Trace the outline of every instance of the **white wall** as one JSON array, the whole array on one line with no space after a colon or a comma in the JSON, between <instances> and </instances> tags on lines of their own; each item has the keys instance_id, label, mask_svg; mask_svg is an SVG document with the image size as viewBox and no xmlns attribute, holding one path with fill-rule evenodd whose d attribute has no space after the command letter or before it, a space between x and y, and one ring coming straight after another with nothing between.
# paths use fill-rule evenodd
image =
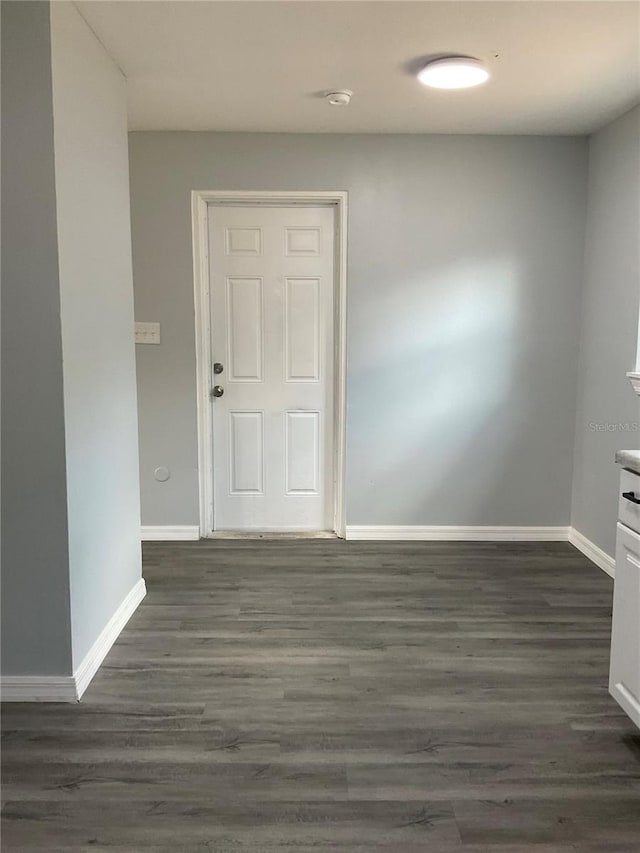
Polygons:
<instances>
[{"instance_id":1,"label":"white wall","mask_svg":"<svg viewBox=\"0 0 640 853\"><path fill-rule=\"evenodd\" d=\"M73 661L75 669L119 605L141 576L137 428L125 79L70 2L51 3L51 41L53 81L55 164L64 376L64 409L69 527L69 552Z\"/></svg>"},{"instance_id":2,"label":"white wall","mask_svg":"<svg viewBox=\"0 0 640 853\"><path fill-rule=\"evenodd\" d=\"M589 173L584 285L582 302L581 345L576 425L572 515L572 526L610 555L614 555L619 471L613 460L616 449L639 449L640 433L632 427L640 422L640 404L624 374L635 367L640 290L640 107L637 107L591 137L589 147ZM629 432L619 426L630 425Z\"/></svg>"},{"instance_id":3,"label":"white wall","mask_svg":"<svg viewBox=\"0 0 640 853\"><path fill-rule=\"evenodd\" d=\"M162 322L162 345L137 348L143 524L198 524L194 327L190 194L193 189L253 190L322 189L349 191L348 326L347 520L349 524L450 525L569 525L586 187L586 142L585 138L307 135L135 132L130 139L136 319ZM156 466L168 466L172 478L161 484L152 477Z\"/></svg>"}]
</instances>

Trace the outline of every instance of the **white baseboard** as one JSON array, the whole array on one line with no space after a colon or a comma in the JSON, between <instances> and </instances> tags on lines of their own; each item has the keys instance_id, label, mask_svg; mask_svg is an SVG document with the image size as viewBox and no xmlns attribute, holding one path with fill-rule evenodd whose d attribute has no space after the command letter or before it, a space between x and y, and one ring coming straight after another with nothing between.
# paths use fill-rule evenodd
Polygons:
<instances>
[{"instance_id":1,"label":"white baseboard","mask_svg":"<svg viewBox=\"0 0 640 853\"><path fill-rule=\"evenodd\" d=\"M478 526L367 526L347 525L345 539L350 540L428 541L568 541L569 527L526 527L504 526L500 527Z\"/></svg>"},{"instance_id":2,"label":"white baseboard","mask_svg":"<svg viewBox=\"0 0 640 853\"><path fill-rule=\"evenodd\" d=\"M116 640L146 594L146 587L144 579L140 578L118 608L96 640L75 671L74 676L78 700L80 699Z\"/></svg>"},{"instance_id":3,"label":"white baseboard","mask_svg":"<svg viewBox=\"0 0 640 853\"><path fill-rule=\"evenodd\" d=\"M611 680L609 686L609 692L636 725L640 728L640 704L636 696L621 682Z\"/></svg>"},{"instance_id":4,"label":"white baseboard","mask_svg":"<svg viewBox=\"0 0 640 853\"><path fill-rule=\"evenodd\" d=\"M79 701L110 649L146 594L145 580L140 579L124 599L81 662L72 676L2 676L0 683L0 693L2 701L9 702L75 702Z\"/></svg>"},{"instance_id":5,"label":"white baseboard","mask_svg":"<svg viewBox=\"0 0 640 853\"><path fill-rule=\"evenodd\" d=\"M0 698L2 702L57 702L72 703L78 701L75 678L70 674L69 676L2 676L0 683Z\"/></svg>"},{"instance_id":6,"label":"white baseboard","mask_svg":"<svg viewBox=\"0 0 640 853\"><path fill-rule=\"evenodd\" d=\"M142 541L185 541L198 540L200 537L200 531L198 525L174 525L170 526L142 526L141 531L141 537Z\"/></svg>"},{"instance_id":7,"label":"white baseboard","mask_svg":"<svg viewBox=\"0 0 640 853\"><path fill-rule=\"evenodd\" d=\"M597 546L575 528L569 528L569 542L595 564L613 578L615 577L615 559Z\"/></svg>"}]
</instances>

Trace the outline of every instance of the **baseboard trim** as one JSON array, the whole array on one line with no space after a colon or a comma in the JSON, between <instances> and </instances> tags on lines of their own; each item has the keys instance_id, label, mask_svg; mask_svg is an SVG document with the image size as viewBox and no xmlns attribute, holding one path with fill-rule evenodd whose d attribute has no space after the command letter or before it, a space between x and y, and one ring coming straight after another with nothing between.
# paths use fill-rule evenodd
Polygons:
<instances>
[{"instance_id":1,"label":"baseboard trim","mask_svg":"<svg viewBox=\"0 0 640 853\"><path fill-rule=\"evenodd\" d=\"M145 580L140 579L124 599L79 665L73 675L67 676L2 676L0 683L1 698L3 702L58 702L71 703L78 702L84 693L116 640L146 594Z\"/></svg>"},{"instance_id":2,"label":"baseboard trim","mask_svg":"<svg viewBox=\"0 0 640 853\"><path fill-rule=\"evenodd\" d=\"M346 530L346 540L393 541L568 541L569 527L526 527L504 526L500 527L478 526L367 526L347 525Z\"/></svg>"},{"instance_id":3,"label":"baseboard trim","mask_svg":"<svg viewBox=\"0 0 640 853\"><path fill-rule=\"evenodd\" d=\"M640 704L637 699L622 682L618 682L611 680L609 687L609 692L636 725L640 728Z\"/></svg>"},{"instance_id":4,"label":"baseboard trim","mask_svg":"<svg viewBox=\"0 0 640 853\"><path fill-rule=\"evenodd\" d=\"M0 697L2 702L53 702L72 703L78 701L75 678L71 676L3 676L0 680Z\"/></svg>"},{"instance_id":5,"label":"baseboard trim","mask_svg":"<svg viewBox=\"0 0 640 853\"><path fill-rule=\"evenodd\" d=\"M574 528L569 528L569 542L578 550L611 577L615 578L615 559L596 545L580 532Z\"/></svg>"},{"instance_id":6,"label":"baseboard trim","mask_svg":"<svg viewBox=\"0 0 640 853\"><path fill-rule=\"evenodd\" d=\"M140 578L118 608L79 665L74 674L77 696L77 700L81 698L112 646L139 605L146 595L146 587L144 579Z\"/></svg>"},{"instance_id":7,"label":"baseboard trim","mask_svg":"<svg viewBox=\"0 0 640 853\"><path fill-rule=\"evenodd\" d=\"M171 526L142 526L141 531L141 537L142 541L187 541L198 540L200 537L200 531L198 525L175 525Z\"/></svg>"}]
</instances>

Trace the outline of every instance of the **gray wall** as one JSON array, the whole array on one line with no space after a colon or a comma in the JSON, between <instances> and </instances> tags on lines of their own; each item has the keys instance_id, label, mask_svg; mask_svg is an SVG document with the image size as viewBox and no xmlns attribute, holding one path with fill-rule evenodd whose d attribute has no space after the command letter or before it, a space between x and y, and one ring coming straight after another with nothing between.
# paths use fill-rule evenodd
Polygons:
<instances>
[{"instance_id":1,"label":"gray wall","mask_svg":"<svg viewBox=\"0 0 640 853\"><path fill-rule=\"evenodd\" d=\"M586 142L583 138L289 135L136 132L129 135L136 319L162 322L162 345L137 348L143 524L194 524L198 523L194 323L189 192L193 189L334 189L349 190L347 516L349 524L562 525L569 524L586 186ZM151 472L160 464L172 470L169 482L157 484Z\"/></svg>"},{"instance_id":2,"label":"gray wall","mask_svg":"<svg viewBox=\"0 0 640 853\"><path fill-rule=\"evenodd\" d=\"M608 554L614 555L619 471L612 462L616 449L638 449L640 434L619 429L616 425L640 423L640 404L624 374L635 367L640 289L640 110L639 106L590 138L589 150L589 184L578 403L577 409L573 494L572 525ZM599 425L612 426L602 430Z\"/></svg>"},{"instance_id":3,"label":"gray wall","mask_svg":"<svg viewBox=\"0 0 640 853\"><path fill-rule=\"evenodd\" d=\"M69 674L71 669L63 387L55 197L49 13L48 3L5 3L1 4L2 24L2 547L2 670L4 674Z\"/></svg>"},{"instance_id":4,"label":"gray wall","mask_svg":"<svg viewBox=\"0 0 640 853\"><path fill-rule=\"evenodd\" d=\"M134 338L126 100L126 80L71 3L59 2L51 4L55 157L63 349L73 663L77 666L126 595L141 577L140 520L138 473L138 438Z\"/></svg>"},{"instance_id":5,"label":"gray wall","mask_svg":"<svg viewBox=\"0 0 640 853\"><path fill-rule=\"evenodd\" d=\"M2 3L2 451L2 670L4 675L68 675L73 671L140 576L139 504L133 306L129 214L125 81L70 3Z\"/></svg>"}]
</instances>

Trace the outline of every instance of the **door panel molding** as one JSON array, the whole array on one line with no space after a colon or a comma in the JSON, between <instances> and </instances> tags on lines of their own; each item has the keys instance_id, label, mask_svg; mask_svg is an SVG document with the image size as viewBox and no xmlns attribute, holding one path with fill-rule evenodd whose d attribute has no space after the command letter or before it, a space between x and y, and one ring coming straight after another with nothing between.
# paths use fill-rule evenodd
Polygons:
<instances>
[{"instance_id":1,"label":"door panel molding","mask_svg":"<svg viewBox=\"0 0 640 853\"><path fill-rule=\"evenodd\" d=\"M302 494L317 495L321 475L319 462L321 437L320 424L321 415L320 411L294 411L285 411L285 494L290 495Z\"/></svg>"},{"instance_id":2,"label":"door panel molding","mask_svg":"<svg viewBox=\"0 0 640 853\"><path fill-rule=\"evenodd\" d=\"M345 537L346 376L346 294L348 193L343 191L327 191L263 192L195 190L191 192L196 356L198 468L200 523L200 536L204 538L214 535L213 490L213 461L212 446L213 424L210 402L210 392L214 384L211 366L210 289L209 251L208 242L209 212L210 206L332 206L335 210L334 322L334 396L333 521L334 532L340 537ZM315 254L312 234L292 234L290 250L293 254ZM253 254L262 249L261 242L255 235L239 234L235 245L238 252Z\"/></svg>"},{"instance_id":3,"label":"door panel molding","mask_svg":"<svg viewBox=\"0 0 640 853\"><path fill-rule=\"evenodd\" d=\"M251 411L241 410L232 410L228 413L229 423L228 433L230 442L228 463L229 469L229 494L263 495L264 491L264 412L260 410Z\"/></svg>"},{"instance_id":4,"label":"door panel molding","mask_svg":"<svg viewBox=\"0 0 640 853\"><path fill-rule=\"evenodd\" d=\"M285 382L320 382L320 348L322 344L320 328L320 297L321 279L316 277L299 277L285 277L284 284L284 342L285 364ZM293 321L296 315L296 307L303 313L303 308L308 306L311 302L313 309L313 328L298 329Z\"/></svg>"},{"instance_id":5,"label":"door panel molding","mask_svg":"<svg viewBox=\"0 0 640 853\"><path fill-rule=\"evenodd\" d=\"M259 276L228 276L226 280L228 337L226 358L228 375L227 382L262 382L264 370L264 314L263 279ZM253 334L247 334L247 316L253 320Z\"/></svg>"}]
</instances>

